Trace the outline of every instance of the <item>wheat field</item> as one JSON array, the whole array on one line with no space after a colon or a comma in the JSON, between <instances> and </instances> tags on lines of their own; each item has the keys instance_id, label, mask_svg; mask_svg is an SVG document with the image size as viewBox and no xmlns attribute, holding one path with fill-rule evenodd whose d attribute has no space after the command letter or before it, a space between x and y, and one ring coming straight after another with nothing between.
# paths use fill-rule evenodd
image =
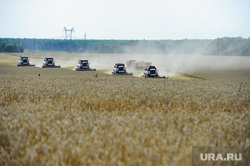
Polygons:
<instances>
[{"instance_id":1,"label":"wheat field","mask_svg":"<svg viewBox=\"0 0 250 166\"><path fill-rule=\"evenodd\" d=\"M128 76L112 76L97 72L79 72L63 69L43 69L26 67L20 68L0 64L0 91L0 165L112 165L135 165L148 166L173 165L192 165L192 146L250 146L249 118L250 88L250 82L242 80L216 80L194 79L182 80L160 79L145 79ZM98 78L93 76L98 73Z\"/></svg>"}]
</instances>

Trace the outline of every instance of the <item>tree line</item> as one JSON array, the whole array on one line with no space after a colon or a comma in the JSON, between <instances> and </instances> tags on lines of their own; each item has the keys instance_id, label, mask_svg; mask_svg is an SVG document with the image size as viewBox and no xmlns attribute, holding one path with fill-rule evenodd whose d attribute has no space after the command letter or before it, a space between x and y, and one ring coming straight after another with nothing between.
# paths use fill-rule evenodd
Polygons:
<instances>
[{"instance_id":1,"label":"tree line","mask_svg":"<svg viewBox=\"0 0 250 166\"><path fill-rule=\"evenodd\" d=\"M246 39L245 39L241 37L229 38L231 37L222 37L224 38L219 38L211 41L205 49L204 52L205 54L214 55L228 55L245 56L250 56L250 38Z\"/></svg>"},{"instance_id":2,"label":"tree line","mask_svg":"<svg viewBox=\"0 0 250 166\"><path fill-rule=\"evenodd\" d=\"M0 52L4 52L15 53L22 53L24 50L23 46L20 45L15 43L13 44L8 44L4 42L2 43L0 43Z\"/></svg>"},{"instance_id":3,"label":"tree line","mask_svg":"<svg viewBox=\"0 0 250 166\"><path fill-rule=\"evenodd\" d=\"M168 40L75 40L53 39L31 39L23 38L25 39L15 38L0 38L0 43L7 43L19 45L23 46L24 49L32 50L49 51L64 51L69 52L92 53L135 53L148 54L146 53L155 54L194 54L217 55L231 55L250 56L250 39L244 39L240 37L234 38L224 37L226 38L220 38L213 40L206 39L202 40L198 39Z\"/></svg>"},{"instance_id":4,"label":"tree line","mask_svg":"<svg viewBox=\"0 0 250 166\"><path fill-rule=\"evenodd\" d=\"M180 40L73 40L51 39L31 39L23 38L25 39L15 38L0 38L0 43L4 42L11 43L17 43L23 46L24 49L32 50L49 51L64 51L69 52L92 53L140 53L144 54L151 53L149 54L156 53L160 53L164 54L168 53L181 54L193 54L202 52L204 48L211 40L186 40L188 39Z\"/></svg>"}]
</instances>

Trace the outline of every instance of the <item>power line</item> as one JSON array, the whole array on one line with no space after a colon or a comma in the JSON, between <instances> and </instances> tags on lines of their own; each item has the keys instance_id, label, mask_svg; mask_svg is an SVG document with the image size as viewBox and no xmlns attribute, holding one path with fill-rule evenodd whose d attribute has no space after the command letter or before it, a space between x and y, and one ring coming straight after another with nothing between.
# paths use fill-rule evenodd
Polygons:
<instances>
[{"instance_id":1,"label":"power line","mask_svg":"<svg viewBox=\"0 0 250 166\"><path fill-rule=\"evenodd\" d=\"M72 29L66 29L68 28L64 27L63 31L62 31L64 35L64 37L63 35L64 39L70 39L71 41L73 34L74 33L75 33L74 27L70 28Z\"/></svg>"}]
</instances>

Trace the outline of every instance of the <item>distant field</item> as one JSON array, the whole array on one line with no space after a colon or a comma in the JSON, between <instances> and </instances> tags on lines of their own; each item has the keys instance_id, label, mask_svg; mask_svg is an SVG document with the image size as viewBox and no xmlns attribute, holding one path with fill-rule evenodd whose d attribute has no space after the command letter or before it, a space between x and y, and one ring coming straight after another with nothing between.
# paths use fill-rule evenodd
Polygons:
<instances>
[{"instance_id":1,"label":"distant field","mask_svg":"<svg viewBox=\"0 0 250 166\"><path fill-rule=\"evenodd\" d=\"M192 165L192 146L250 146L249 131L250 81L245 76L250 73L247 67L232 69L236 74L223 68L224 72L218 77L216 70L205 70L201 72L195 71L196 75L206 73L198 77L186 74L188 79L184 79L184 74L180 74L180 78L174 76L170 79L146 79L129 76L114 76L104 73L108 69L100 62L107 62L107 66L117 60L105 60L99 59L100 65L100 71L78 72L66 69L44 69L37 67L15 67L15 62L20 54L0 54L0 140L0 165L142 165L152 165L156 166L165 165ZM27 54L35 64L41 64L44 56L53 56L59 59L55 62L64 67L71 67L64 64L66 57L49 54L45 55L39 54ZM73 55L72 68L76 65L78 58L87 58L91 55ZM91 66L96 67L98 65L96 57L102 55L93 55ZM225 73L229 73L226 77L222 77ZM159 71L164 73L164 67ZM98 73L97 79L93 76Z\"/></svg>"}]
</instances>

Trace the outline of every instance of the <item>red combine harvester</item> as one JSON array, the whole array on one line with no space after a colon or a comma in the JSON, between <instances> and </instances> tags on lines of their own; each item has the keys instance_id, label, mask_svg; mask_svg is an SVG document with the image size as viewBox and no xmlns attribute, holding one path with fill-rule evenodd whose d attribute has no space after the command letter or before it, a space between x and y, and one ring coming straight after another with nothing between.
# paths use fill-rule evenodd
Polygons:
<instances>
[{"instance_id":1,"label":"red combine harvester","mask_svg":"<svg viewBox=\"0 0 250 166\"><path fill-rule=\"evenodd\" d=\"M137 62L134 60L130 60L126 62L126 66L129 68L130 68L141 70L145 70L143 69L147 68L153 64L150 62L139 61Z\"/></svg>"}]
</instances>

